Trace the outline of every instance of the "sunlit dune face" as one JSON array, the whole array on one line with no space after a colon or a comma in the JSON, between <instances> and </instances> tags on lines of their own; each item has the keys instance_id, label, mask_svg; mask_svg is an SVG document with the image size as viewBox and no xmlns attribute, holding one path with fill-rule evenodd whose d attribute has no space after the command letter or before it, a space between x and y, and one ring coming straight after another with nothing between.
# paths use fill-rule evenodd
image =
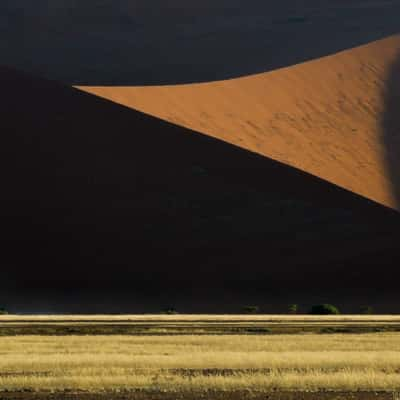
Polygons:
<instances>
[{"instance_id":1,"label":"sunlit dune face","mask_svg":"<svg viewBox=\"0 0 400 400\"><path fill-rule=\"evenodd\" d=\"M225 141L286 163L390 207L397 208L397 180L391 170L395 168L393 154L397 154L395 142L387 139L389 130L396 132L396 126L388 127L388 123L399 120L387 116L387 97L396 98L390 85L393 66L400 53L400 36L394 36L383 40L317 60L267 73L231 80L201 84L172 86L136 87L81 87L81 89L169 121L221 139Z\"/></svg>"}]
</instances>

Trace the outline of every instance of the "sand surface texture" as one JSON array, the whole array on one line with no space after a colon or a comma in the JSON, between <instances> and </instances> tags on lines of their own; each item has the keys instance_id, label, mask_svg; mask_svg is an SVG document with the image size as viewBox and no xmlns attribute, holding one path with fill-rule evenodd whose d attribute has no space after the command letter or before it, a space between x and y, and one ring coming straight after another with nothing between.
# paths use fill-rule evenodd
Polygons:
<instances>
[{"instance_id":1,"label":"sand surface texture","mask_svg":"<svg viewBox=\"0 0 400 400\"><path fill-rule=\"evenodd\" d=\"M400 89L398 80L400 49L400 36L394 36L316 60L266 73L230 80L198 84L146 87L81 87L86 91L172 122L215 137L298 168L380 203L395 208L399 208L399 184L397 155L400 148L396 139L400 124L397 111Z\"/></svg>"}]
</instances>

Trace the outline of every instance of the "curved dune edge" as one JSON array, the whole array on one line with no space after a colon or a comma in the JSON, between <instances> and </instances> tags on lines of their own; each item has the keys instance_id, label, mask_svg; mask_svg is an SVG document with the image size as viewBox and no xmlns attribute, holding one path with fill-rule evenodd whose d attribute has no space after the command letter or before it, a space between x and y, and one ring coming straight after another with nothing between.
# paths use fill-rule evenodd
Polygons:
<instances>
[{"instance_id":1,"label":"curved dune edge","mask_svg":"<svg viewBox=\"0 0 400 400\"><path fill-rule=\"evenodd\" d=\"M386 78L400 51L400 34L382 40L316 60L266 73L231 80L191 85L145 87L78 87L80 89L177 124L215 137L260 154L267 156L305 171L392 208L398 208L392 191L392 187L385 163L385 150L382 143L381 121L384 110Z\"/></svg>"}]
</instances>

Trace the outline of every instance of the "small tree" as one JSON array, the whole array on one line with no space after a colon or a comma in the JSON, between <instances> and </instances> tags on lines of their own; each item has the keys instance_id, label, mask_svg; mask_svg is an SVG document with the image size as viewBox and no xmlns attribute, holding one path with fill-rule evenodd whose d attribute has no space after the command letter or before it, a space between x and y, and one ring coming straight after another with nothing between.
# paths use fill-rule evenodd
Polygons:
<instances>
[{"instance_id":1,"label":"small tree","mask_svg":"<svg viewBox=\"0 0 400 400\"><path fill-rule=\"evenodd\" d=\"M360 307L360 314L369 315L373 314L374 312L373 308L370 306L364 306Z\"/></svg>"},{"instance_id":2,"label":"small tree","mask_svg":"<svg viewBox=\"0 0 400 400\"><path fill-rule=\"evenodd\" d=\"M169 307L165 308L162 312L162 314L170 315L174 315L178 314L178 311L173 307Z\"/></svg>"},{"instance_id":3,"label":"small tree","mask_svg":"<svg viewBox=\"0 0 400 400\"><path fill-rule=\"evenodd\" d=\"M244 306L242 309L243 312L247 314L257 314L259 311L259 307L255 305L250 305L248 306Z\"/></svg>"},{"instance_id":4,"label":"small tree","mask_svg":"<svg viewBox=\"0 0 400 400\"><path fill-rule=\"evenodd\" d=\"M309 313L313 315L338 315L341 313L340 312L337 307L334 306L330 304L321 304L317 305L313 305Z\"/></svg>"},{"instance_id":5,"label":"small tree","mask_svg":"<svg viewBox=\"0 0 400 400\"><path fill-rule=\"evenodd\" d=\"M298 312L298 305L296 304L291 304L288 306L288 310L289 314L297 314Z\"/></svg>"}]
</instances>

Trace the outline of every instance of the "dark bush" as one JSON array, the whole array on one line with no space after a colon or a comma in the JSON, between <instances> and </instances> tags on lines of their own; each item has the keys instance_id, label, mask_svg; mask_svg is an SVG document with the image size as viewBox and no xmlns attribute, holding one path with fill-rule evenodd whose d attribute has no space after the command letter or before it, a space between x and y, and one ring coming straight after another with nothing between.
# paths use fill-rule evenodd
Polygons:
<instances>
[{"instance_id":1,"label":"dark bush","mask_svg":"<svg viewBox=\"0 0 400 400\"><path fill-rule=\"evenodd\" d=\"M370 306L364 306L360 307L360 314L369 315L373 314L374 312L373 308Z\"/></svg>"},{"instance_id":2,"label":"dark bush","mask_svg":"<svg viewBox=\"0 0 400 400\"><path fill-rule=\"evenodd\" d=\"M161 313L167 315L174 315L178 314L178 311L173 307L167 307L169 308L165 308Z\"/></svg>"},{"instance_id":3,"label":"dark bush","mask_svg":"<svg viewBox=\"0 0 400 400\"><path fill-rule=\"evenodd\" d=\"M291 304L288 306L288 310L289 314L297 314L298 312L298 305L296 304Z\"/></svg>"},{"instance_id":4,"label":"dark bush","mask_svg":"<svg viewBox=\"0 0 400 400\"><path fill-rule=\"evenodd\" d=\"M246 314L257 314L259 311L259 307L254 305L255 306L244 306L242 309L242 311Z\"/></svg>"},{"instance_id":5,"label":"dark bush","mask_svg":"<svg viewBox=\"0 0 400 400\"><path fill-rule=\"evenodd\" d=\"M309 313L313 315L339 315L340 313L337 307L334 306L330 304L321 304L317 305L313 305Z\"/></svg>"},{"instance_id":6,"label":"dark bush","mask_svg":"<svg viewBox=\"0 0 400 400\"><path fill-rule=\"evenodd\" d=\"M7 315L8 313L6 309L1 307L0 308L0 315Z\"/></svg>"}]
</instances>

